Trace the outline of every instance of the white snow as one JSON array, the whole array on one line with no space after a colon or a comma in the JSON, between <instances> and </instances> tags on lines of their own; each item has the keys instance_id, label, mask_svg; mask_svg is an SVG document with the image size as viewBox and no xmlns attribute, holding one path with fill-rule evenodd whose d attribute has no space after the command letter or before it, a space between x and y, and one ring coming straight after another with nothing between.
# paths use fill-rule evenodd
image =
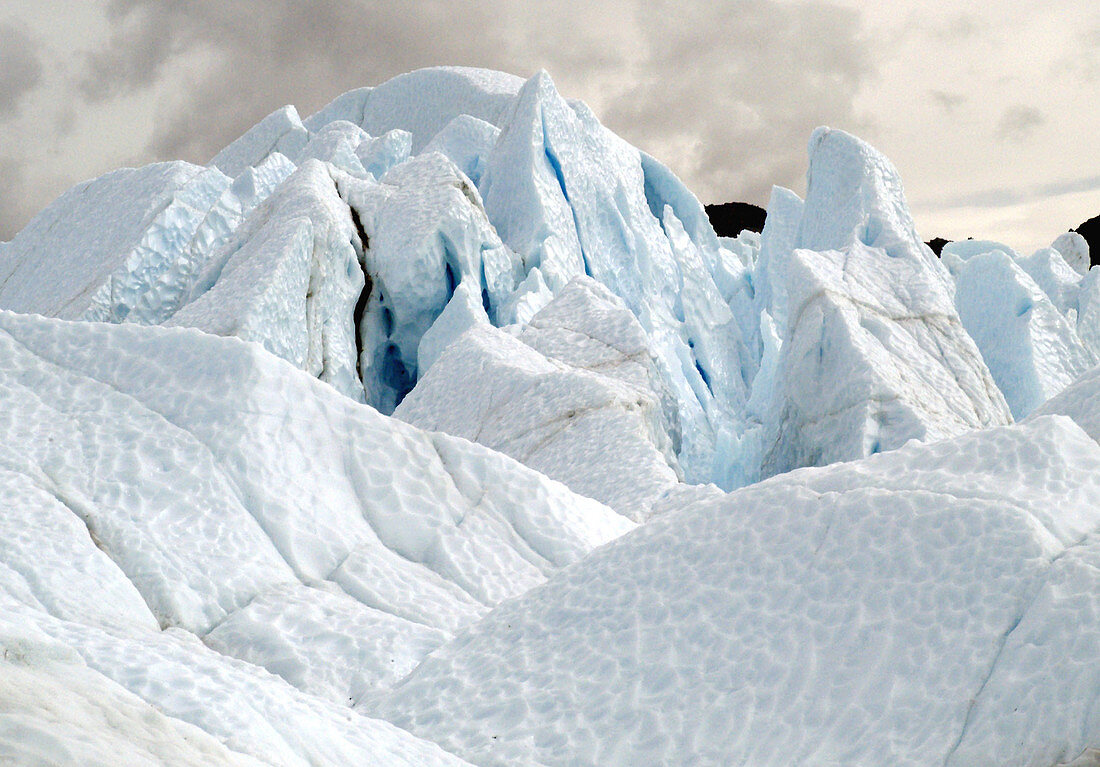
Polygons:
<instances>
[{"instance_id":1,"label":"white snow","mask_svg":"<svg viewBox=\"0 0 1100 767\"><path fill-rule=\"evenodd\" d=\"M241 767L259 767L264 763L229 749L202 730L162 714L140 698L81 664L52 659L33 663L15 661L17 648L5 646L12 653L0 662L0 687L3 691L0 712L0 762L13 765L49 765L53 767L149 767L162 764L199 767L218 765Z\"/></svg>"},{"instance_id":2,"label":"white snow","mask_svg":"<svg viewBox=\"0 0 1100 767\"><path fill-rule=\"evenodd\" d=\"M1100 441L1100 367L1094 367L1056 395L1045 402L1032 413L1032 419L1045 415L1059 414L1069 416L1095 440Z\"/></svg>"},{"instance_id":3,"label":"white snow","mask_svg":"<svg viewBox=\"0 0 1100 767\"><path fill-rule=\"evenodd\" d=\"M1085 765L1100 759L1100 445L1100 268L1089 269L1088 244L1073 231L1027 257L990 240L949 243L938 260L917 235L896 168L875 149L845 132L821 127L810 137L807 199L774 187L763 232L717 238L701 203L668 168L607 130L585 104L562 97L546 71L527 79L481 69L440 66L346 93L303 121L291 105L275 111L202 167L174 162L118 171L71 188L0 249L0 311L0 338L0 761L33 764L510 765Z\"/></svg>"},{"instance_id":4,"label":"white snow","mask_svg":"<svg viewBox=\"0 0 1100 767\"><path fill-rule=\"evenodd\" d=\"M638 522L649 516L653 503L679 481L679 468L674 455L660 391L653 388L660 385L641 328L621 302L600 285L580 277L533 318L518 340L485 323L477 324L449 345L393 415L422 428L443 431L489 446L566 485L578 493L601 501Z\"/></svg>"},{"instance_id":5,"label":"white snow","mask_svg":"<svg viewBox=\"0 0 1100 767\"><path fill-rule=\"evenodd\" d=\"M777 284L770 285L778 316L785 317L774 395L765 422L766 445L761 470L764 477L796 468L852 459L899 447L910 439L933 440L1012 421L1009 411L974 342L964 329L954 305L952 277L915 234L895 169L886 158L864 143L843 132L820 129L812 136L808 191L796 237L788 239L791 223L783 218L773 231L766 224L760 260ZM798 213L798 206L788 202L782 210ZM794 249L786 254L780 248L790 241Z\"/></svg>"},{"instance_id":6,"label":"white snow","mask_svg":"<svg viewBox=\"0 0 1100 767\"><path fill-rule=\"evenodd\" d=\"M258 758L293 764L315 752L320 763L346 763L380 747L377 723L358 736L349 717L321 704L318 695L345 704L370 688L391 684L432 650L499 601L540 583L553 571L632 527L622 516L490 451L441 435L428 435L360 405L252 344L182 329L75 323L7 313L0 315L0 392L5 434L0 485L22 512L0 551L2 591L18 624L34 625L73 648L87 663L171 716L188 721ZM233 665L197 641L198 635L223 652L250 662ZM256 667L264 667L310 694L301 693Z\"/></svg>"},{"instance_id":7,"label":"white snow","mask_svg":"<svg viewBox=\"0 0 1100 767\"><path fill-rule=\"evenodd\" d=\"M1095 643L1100 636L1098 569L1085 565L1100 553L1100 448L1068 419L1045 418L1022 426L986 430L931 445L912 445L858 462L801 471L664 515L597 552L550 583L498 609L468 633L435 653L396 688L364 701L364 707L480 765L819 764L901 765L1050 765L1098 743Z\"/></svg>"},{"instance_id":8,"label":"white snow","mask_svg":"<svg viewBox=\"0 0 1100 767\"><path fill-rule=\"evenodd\" d=\"M1095 355L1083 346L1073 327L1048 296L1039 285L1010 256L998 250L968 258L956 267L956 304L964 326L977 345L996 383L1005 396L1015 418L1022 419L1042 403L1059 392L1098 361ZM1060 260L1055 251L1048 249L1032 256L1030 264L1035 270L1037 262L1052 254Z\"/></svg>"}]
</instances>

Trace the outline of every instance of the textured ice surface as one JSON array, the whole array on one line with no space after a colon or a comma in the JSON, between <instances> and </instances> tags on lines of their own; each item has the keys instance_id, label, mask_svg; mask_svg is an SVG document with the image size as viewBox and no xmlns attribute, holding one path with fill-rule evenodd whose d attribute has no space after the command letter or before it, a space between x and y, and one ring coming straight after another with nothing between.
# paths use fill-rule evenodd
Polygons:
<instances>
[{"instance_id":1,"label":"textured ice surface","mask_svg":"<svg viewBox=\"0 0 1100 767\"><path fill-rule=\"evenodd\" d=\"M230 750L202 730L162 714L140 698L83 665L58 659L44 659L26 664L18 655L20 648L5 646L7 653L0 667L0 763L15 765L49 765L53 767L141 767L163 764L199 767L218 765L241 767L261 767L262 762Z\"/></svg>"},{"instance_id":2,"label":"textured ice surface","mask_svg":"<svg viewBox=\"0 0 1100 767\"><path fill-rule=\"evenodd\" d=\"M1100 448L1068 419L1045 418L1020 426L995 428L928 445L915 444L858 462L796 472L662 516L595 553L547 584L497 609L468 633L436 652L394 690L364 701L364 707L481 765L834 764L889 765L1046 765L1073 758L1100 740L1094 647L1100 638L1100 570L1089 564L1100 552Z\"/></svg>"},{"instance_id":3,"label":"textured ice surface","mask_svg":"<svg viewBox=\"0 0 1100 767\"><path fill-rule=\"evenodd\" d=\"M807 198L793 243L785 235L791 224L785 220L773 231L765 227L760 260L783 288L772 285L772 301L779 301L778 315L785 318L774 397L767 416L767 443L761 470L764 477L802 466L848 460L899 447L910 439L933 440L1012 420L1010 413L974 343L963 328L952 300L953 284L949 273L915 235L896 172L889 161L870 147L844 132L819 129L812 138ZM779 247L789 241L795 248L784 254Z\"/></svg>"},{"instance_id":4,"label":"textured ice surface","mask_svg":"<svg viewBox=\"0 0 1100 767\"><path fill-rule=\"evenodd\" d=\"M1100 268L1091 268L1080 284L1077 300L1078 314L1076 327L1078 335L1087 348L1100 358Z\"/></svg>"},{"instance_id":5,"label":"textured ice surface","mask_svg":"<svg viewBox=\"0 0 1100 767\"><path fill-rule=\"evenodd\" d=\"M481 295L476 293L470 281L459 283L443 310L428 329L421 337L417 347L417 368L418 376L421 380L427 371L449 344L453 342L467 330L478 324L490 325L489 319L482 302Z\"/></svg>"},{"instance_id":6,"label":"textured ice surface","mask_svg":"<svg viewBox=\"0 0 1100 767\"><path fill-rule=\"evenodd\" d=\"M506 454L583 494L601 501L634 520L647 518L654 502L678 481L678 468L668 436L659 396L650 385L655 381L644 335L631 314L602 287L590 281L572 283L530 322L518 340L484 323L473 327L445 349L431 369L395 411L395 416L425 429L439 430L475 441Z\"/></svg>"},{"instance_id":7,"label":"textured ice surface","mask_svg":"<svg viewBox=\"0 0 1100 767\"><path fill-rule=\"evenodd\" d=\"M1050 248L1042 248L1026 258L1016 258L1017 263L1035 282L1043 290L1054 305L1062 314L1075 319L1078 311L1078 296L1082 275L1069 266L1057 250Z\"/></svg>"},{"instance_id":8,"label":"textured ice surface","mask_svg":"<svg viewBox=\"0 0 1100 767\"><path fill-rule=\"evenodd\" d=\"M123 739L139 750L145 743L159 751L178 746L180 759L195 753L179 745L179 739L194 741L191 748L215 762L226 753L193 729L199 728L234 751L256 759L238 756L234 764L263 764L299 767L356 763L457 766L465 763L384 722L354 715L348 709L301 692L258 667L222 656L202 644L196 637L178 629L142 634L88 626L61 620L18 603L4 603L0 626L0 644L6 657L63 676L60 684L73 685L75 693L89 696L88 707L100 708L99 722L85 715L82 747L99 737L126 753ZM74 738L61 724L39 717L41 738L50 742ZM0 711L8 710L9 695L20 705L16 691L0 686ZM71 663L85 663L93 672L46 665L54 658ZM70 693L64 710L79 717L78 705ZM15 734L15 743L26 747L29 739L25 731ZM128 720L139 716L145 725L145 733ZM132 696L145 700L148 706L139 705Z\"/></svg>"},{"instance_id":9,"label":"textured ice surface","mask_svg":"<svg viewBox=\"0 0 1100 767\"><path fill-rule=\"evenodd\" d=\"M346 763L378 749L378 723L355 735L357 717L339 713L320 699L346 704L370 689L392 684L428 653L501 600L519 594L632 526L618 514L498 454L452 437L425 434L343 396L254 345L183 329L75 323L4 313L0 315L0 399L5 439L0 450L1 495L19 514L8 518L0 551L0 595L17 624L34 624L75 649L89 664L169 715L196 724L236 748L277 763L297 764L316 750L318 763ZM222 652L249 662L230 661L197 641L197 635ZM385 738L416 743L400 733Z\"/></svg>"},{"instance_id":10,"label":"textured ice surface","mask_svg":"<svg viewBox=\"0 0 1100 767\"><path fill-rule=\"evenodd\" d=\"M518 268L512 253L504 247L485 213L479 194L466 177L444 156L433 151L392 168L379 183L348 184L346 195L367 238L364 260L368 288L358 329L360 350L359 367L368 402L383 412L391 412L417 380L419 343L462 284L482 305L482 310L490 312L510 294L514 286Z\"/></svg>"},{"instance_id":11,"label":"textured ice surface","mask_svg":"<svg viewBox=\"0 0 1100 767\"><path fill-rule=\"evenodd\" d=\"M957 285L955 300L963 325L976 343L996 383L1005 396L1015 418L1022 419L1043 402L1059 392L1098 361L1096 356L1083 346L1073 327L1047 295L1060 296L1051 288L1046 292L1008 255L996 249L961 262L953 269ZM1033 269L1051 255L1061 261L1056 251L1046 249L1035 254L1029 262Z\"/></svg>"},{"instance_id":12,"label":"textured ice surface","mask_svg":"<svg viewBox=\"0 0 1100 767\"><path fill-rule=\"evenodd\" d=\"M1086 275L1090 267L1090 260L1089 243L1077 232L1071 231L1062 234L1055 239L1051 247L1059 253L1069 266L1081 275Z\"/></svg>"},{"instance_id":13,"label":"textured ice surface","mask_svg":"<svg viewBox=\"0 0 1100 767\"><path fill-rule=\"evenodd\" d=\"M287 178L210 258L193 291L198 297L175 313L168 324L193 327L219 335L233 335L256 342L301 369L328 382L348 396L362 400L362 385L358 379L353 311L364 283L358 257L362 249L347 205L342 201L330 166L310 159Z\"/></svg>"},{"instance_id":14,"label":"textured ice surface","mask_svg":"<svg viewBox=\"0 0 1100 767\"><path fill-rule=\"evenodd\" d=\"M210 164L234 179L251 167L258 166L271 154L277 152L289 157L297 156L309 141L310 136L294 107L289 105L276 110L216 155Z\"/></svg>"},{"instance_id":15,"label":"textured ice surface","mask_svg":"<svg viewBox=\"0 0 1100 767\"><path fill-rule=\"evenodd\" d=\"M188 219L187 226L193 223L194 208L176 203L176 196L197 178L211 176L205 169L181 161L120 170L73 187L40 213L4 247L0 265L0 308L73 319L79 317L90 307L98 291L111 280L116 270L147 264L148 247L155 249L160 236L175 239L165 230L178 214Z\"/></svg>"},{"instance_id":16,"label":"textured ice surface","mask_svg":"<svg viewBox=\"0 0 1100 767\"><path fill-rule=\"evenodd\" d=\"M1069 416L1095 440L1100 441L1100 367L1094 367L1060 392L1033 411L1032 419L1045 415L1059 414Z\"/></svg>"},{"instance_id":17,"label":"textured ice surface","mask_svg":"<svg viewBox=\"0 0 1100 767\"><path fill-rule=\"evenodd\" d=\"M474 184L478 185L485 168L486 161L500 135L500 130L495 126L468 114L460 114L452 120L428 142L423 151L428 152L437 151L447 156Z\"/></svg>"}]
</instances>

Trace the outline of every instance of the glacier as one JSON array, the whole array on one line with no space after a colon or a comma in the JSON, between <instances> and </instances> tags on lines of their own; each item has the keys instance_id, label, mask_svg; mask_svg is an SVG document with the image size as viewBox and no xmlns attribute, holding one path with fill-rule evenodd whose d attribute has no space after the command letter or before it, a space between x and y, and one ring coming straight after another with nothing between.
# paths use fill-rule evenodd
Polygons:
<instances>
[{"instance_id":1,"label":"glacier","mask_svg":"<svg viewBox=\"0 0 1100 767\"><path fill-rule=\"evenodd\" d=\"M1100 622L1100 446L1100 268L1089 268L1087 242L1071 231L1028 256L985 239L948 243L938 258L918 237L897 168L865 140L825 126L808 137L806 198L775 186L762 232L718 238L702 204L668 167L605 128L586 104L563 97L546 71L525 79L481 69L438 66L346 93L304 119L292 105L277 109L203 165L175 161L115 171L69 189L0 249L0 605L0 759L20 764L461 765L829 764L1088 765L1100 760Z\"/></svg>"}]
</instances>

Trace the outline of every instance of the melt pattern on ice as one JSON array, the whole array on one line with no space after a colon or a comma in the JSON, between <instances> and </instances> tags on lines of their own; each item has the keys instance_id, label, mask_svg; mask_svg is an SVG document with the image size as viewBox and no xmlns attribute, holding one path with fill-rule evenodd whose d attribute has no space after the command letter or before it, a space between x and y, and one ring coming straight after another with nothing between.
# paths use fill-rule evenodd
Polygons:
<instances>
[{"instance_id":1,"label":"melt pattern on ice","mask_svg":"<svg viewBox=\"0 0 1100 767\"><path fill-rule=\"evenodd\" d=\"M434 68L344 94L310 117L279 108L202 167L179 161L117 171L70 189L0 249L0 648L0 760L58 764L490 765L807 764L1085 765L1100 759L1100 544L1100 381L1100 269L1088 269L1087 242L1072 232L1027 257L988 240L948 243L939 259L918 238L896 168L872 146L842 131L820 128L809 138L807 199L775 187L763 232L716 238L701 204L668 168L607 130L584 104L562 98L545 71L529 79L469 68Z\"/></svg>"}]
</instances>

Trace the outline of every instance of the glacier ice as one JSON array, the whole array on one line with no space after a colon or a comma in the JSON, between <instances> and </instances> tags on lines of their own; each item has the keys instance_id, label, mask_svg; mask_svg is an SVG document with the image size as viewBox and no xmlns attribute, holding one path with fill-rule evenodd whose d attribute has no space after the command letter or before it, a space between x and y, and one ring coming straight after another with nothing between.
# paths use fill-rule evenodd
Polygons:
<instances>
[{"instance_id":1,"label":"glacier ice","mask_svg":"<svg viewBox=\"0 0 1100 767\"><path fill-rule=\"evenodd\" d=\"M1088 273L1090 266L1090 256L1089 245L1085 238L1075 231L1070 231L1058 236L1051 245L1052 249L1056 250L1070 267L1083 276Z\"/></svg>"},{"instance_id":2,"label":"glacier ice","mask_svg":"<svg viewBox=\"0 0 1100 767\"><path fill-rule=\"evenodd\" d=\"M477 764L611 765L676 764L1048 765L1097 744L1095 644L1100 635L1096 557L1100 549L1100 447L1068 419L1047 417L1022 425L989 429L928 445L913 444L865 460L794 472L660 517L589 556L548 584L500 607L467 633L427 658L400 686L364 701L363 706Z\"/></svg>"},{"instance_id":3,"label":"glacier ice","mask_svg":"<svg viewBox=\"0 0 1100 767\"><path fill-rule=\"evenodd\" d=\"M830 440L828 426L805 445L792 445L778 422L797 409L798 393L785 388L794 335L813 332L788 323L787 295L805 275L790 273L796 252L835 252L872 247L867 263L900 258L922 266L922 290L951 293L952 279L916 237L893 166L872 148L835 130L813 135L808 201L777 188L762 237L720 242L701 204L669 169L608 131L582 103L564 100L545 71L525 80L480 69L440 68L404 74L380 86L349 92L303 121L292 107L277 110L220 153L208 169L178 165L165 191L142 179L171 171L142 170L126 183L126 195L172 197L158 219L120 228L135 255L119 263L98 250L85 260L101 270L91 304L74 315L40 291L22 290L38 271L27 254L64 245L51 230L49 210L5 251L11 297L38 294L36 306L13 303L9 308L65 317L189 326L255 341L351 397L390 413L423 376L447 343L476 322L523 327L577 276L590 276L622 300L641 326L658 372L677 462L686 481L736 487L786 467L861 455L915 438L928 438L1000 419L996 391L985 392L984 371L952 324L915 344L946 343L963 391L946 394L949 424L924 424L919 413L895 428L845 426L863 434ZM100 214L89 208L73 237L78 240ZM1081 288L1065 286L1063 298L1081 303ZM897 309L922 298L897 294ZM844 296L848 287L833 283L829 295ZM973 417L957 416L972 398ZM65 289L70 298L85 287L74 284ZM860 376L834 367L843 380ZM851 348L837 347L838 363ZM1087 347L1093 334L1078 330ZM836 447L819 452L816 440Z\"/></svg>"},{"instance_id":4,"label":"glacier ice","mask_svg":"<svg viewBox=\"0 0 1100 767\"><path fill-rule=\"evenodd\" d=\"M1050 298L1051 290L1045 292L1019 263L999 249L962 261L955 270L957 307L964 326L975 341L996 383L1005 396L1015 418L1022 419L1038 406L1062 390L1097 362L1097 357L1081 343L1074 328ZM1048 249L1048 254L1041 251L1032 257L1031 265L1046 255L1057 253Z\"/></svg>"},{"instance_id":5,"label":"glacier ice","mask_svg":"<svg viewBox=\"0 0 1100 767\"><path fill-rule=\"evenodd\" d=\"M763 232L717 238L703 206L670 169L609 131L583 103L564 98L545 71L526 80L487 70L442 66L346 93L304 120L291 105L274 112L202 166L172 162L116 172L72 188L0 249L0 311L0 340L0 629L0 758L101 764L113 753L137 763L487 765L508 764L1086 764L1100 752L1097 710L1097 372L1100 355L1100 269L1090 269L1084 239L1070 232L1027 257L988 240L949 243L938 260L917 236L896 168L868 143L824 127L810 137L807 199L774 187Z\"/></svg>"},{"instance_id":6,"label":"glacier ice","mask_svg":"<svg viewBox=\"0 0 1100 767\"><path fill-rule=\"evenodd\" d=\"M276 152L288 157L294 157L309 144L310 134L304 127L296 109L289 104L270 114L225 148L212 159L210 164L234 179L251 167L258 166L271 154Z\"/></svg>"},{"instance_id":7,"label":"glacier ice","mask_svg":"<svg viewBox=\"0 0 1100 767\"><path fill-rule=\"evenodd\" d=\"M211 255L196 282L197 297L174 313L167 324L193 327L219 335L233 335L260 343L268 350L327 382L348 396L363 399L357 367L353 311L365 279L359 262L361 249L347 205L342 200L331 167L316 160L308 160L259 205L227 242Z\"/></svg>"},{"instance_id":8,"label":"glacier ice","mask_svg":"<svg viewBox=\"0 0 1100 767\"><path fill-rule=\"evenodd\" d=\"M863 142L843 132L820 129L811 137L807 200L801 209L782 192L773 196L790 215L800 214L799 223L781 219L773 230L769 219L762 237L761 262L779 278L770 290L786 327L781 329L776 391L765 420L765 446L760 470L763 477L800 467L853 459L899 447L910 439L936 440L972 429L1011 422L1009 410L970 336L966 333L953 302L954 285L949 272L916 236L895 168L885 158Z\"/></svg>"},{"instance_id":9,"label":"glacier ice","mask_svg":"<svg viewBox=\"0 0 1100 767\"><path fill-rule=\"evenodd\" d=\"M579 494L599 500L638 522L649 516L655 502L681 479L664 408L670 404L654 367L644 333L633 316L608 290L588 278L578 277L533 318L517 339L485 323L475 324L444 350L431 369L394 412L394 416L425 429L442 431L489 446L566 485Z\"/></svg>"},{"instance_id":10,"label":"glacier ice","mask_svg":"<svg viewBox=\"0 0 1100 767\"><path fill-rule=\"evenodd\" d=\"M221 192L215 179L223 174L183 162L154 164L138 169L123 169L73 187L40 213L6 245L0 267L0 308L77 320L92 307L96 297L111 299L110 285L118 276L126 281L132 270L140 272L159 266L158 244L176 248L180 241L173 227L197 228L205 211L198 211L191 203L204 201L211 206ZM176 198L194 182L203 187L199 194ZM109 304L96 309L112 309Z\"/></svg>"},{"instance_id":11,"label":"glacier ice","mask_svg":"<svg viewBox=\"0 0 1100 767\"><path fill-rule=\"evenodd\" d=\"M418 380L418 354L420 342L463 283L482 305L482 311L490 317L513 289L518 272L513 254L505 248L487 217L479 195L468 179L442 154L429 151L393 168L377 183L349 184L346 195L368 239L364 252L364 265L369 287L364 293L363 309L358 328L360 374L368 402L383 412L391 412Z\"/></svg>"}]
</instances>

